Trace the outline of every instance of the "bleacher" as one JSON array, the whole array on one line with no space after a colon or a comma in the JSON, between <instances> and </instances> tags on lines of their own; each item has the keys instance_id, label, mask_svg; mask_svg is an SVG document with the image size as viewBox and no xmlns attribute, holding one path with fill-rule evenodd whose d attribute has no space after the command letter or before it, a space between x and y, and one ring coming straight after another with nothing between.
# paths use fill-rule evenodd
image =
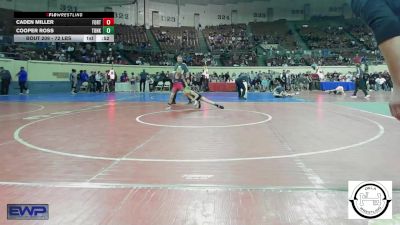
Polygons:
<instances>
[{"instance_id":1,"label":"bleacher","mask_svg":"<svg viewBox=\"0 0 400 225\"><path fill-rule=\"evenodd\" d=\"M362 48L361 44L355 41L347 32L344 28L345 24L338 21L334 21L321 19L317 21L312 20L305 22L300 26L297 27L297 30L301 37L309 47L311 50L318 49L328 49L335 50L337 49Z\"/></svg>"},{"instance_id":2,"label":"bleacher","mask_svg":"<svg viewBox=\"0 0 400 225\"><path fill-rule=\"evenodd\" d=\"M357 19L352 19L354 20L347 20L345 24L345 30L351 35L358 41L362 44L369 50L374 50L378 47L377 46L372 30L365 25L361 20Z\"/></svg>"},{"instance_id":3,"label":"bleacher","mask_svg":"<svg viewBox=\"0 0 400 225\"><path fill-rule=\"evenodd\" d=\"M116 42L122 42L124 45L132 47L144 49L151 48L151 46L144 27L142 26L120 25L116 24L115 27L115 38Z\"/></svg>"},{"instance_id":4,"label":"bleacher","mask_svg":"<svg viewBox=\"0 0 400 225\"><path fill-rule=\"evenodd\" d=\"M378 49L373 35L370 29L358 19L346 20L342 18L333 19L328 17L305 21L295 21L288 23L285 19L273 22L251 22L247 25L245 24L206 26L203 31L198 31L193 27L151 27L151 33L142 26L138 26L115 24L115 43L112 47L112 51L100 47L90 48L85 44L75 45L72 53L68 53L67 49L71 44L63 45L59 43L54 46L48 43L44 46L39 43L30 45L3 41L0 47L1 57L25 60L40 60L90 62L96 63L125 62L119 58L127 58L129 63L136 64L167 65L172 64L177 54L183 54L187 59L188 64L202 66L205 60L210 61L217 59L225 66L288 65L308 65L314 62L324 65L348 65L352 63L352 59L356 53L366 57L372 61L379 62L383 60ZM0 9L0 30L3 40L13 33L12 24L13 10ZM201 51L199 41L202 35L211 52ZM312 56L308 56L297 42L305 43L312 52ZM279 46L275 49L269 46ZM152 46L156 46L157 52ZM151 45L149 39L153 40Z\"/></svg>"},{"instance_id":5,"label":"bleacher","mask_svg":"<svg viewBox=\"0 0 400 225\"><path fill-rule=\"evenodd\" d=\"M14 14L12 10L5 9L1 9L0 7L0 35L12 35L13 33L14 22L12 18L14 17Z\"/></svg>"},{"instance_id":6,"label":"bleacher","mask_svg":"<svg viewBox=\"0 0 400 225\"><path fill-rule=\"evenodd\" d=\"M256 44L260 44L264 43L273 44L277 44L281 47L288 50L292 50L297 49L297 44L289 27L285 20L280 20L273 22L253 22L249 23L253 34L253 38Z\"/></svg>"},{"instance_id":7,"label":"bleacher","mask_svg":"<svg viewBox=\"0 0 400 225\"><path fill-rule=\"evenodd\" d=\"M158 28L152 27L151 30L154 36L158 42L162 51L167 52L184 52L182 51L192 52L199 49L199 37L197 32L194 27L160 27Z\"/></svg>"},{"instance_id":8,"label":"bleacher","mask_svg":"<svg viewBox=\"0 0 400 225\"><path fill-rule=\"evenodd\" d=\"M203 32L209 47L212 52L229 51L246 51L251 50L254 46L250 43L249 38L246 32L247 25L243 24L238 24L234 25L228 25L210 26L206 26Z\"/></svg>"}]
</instances>

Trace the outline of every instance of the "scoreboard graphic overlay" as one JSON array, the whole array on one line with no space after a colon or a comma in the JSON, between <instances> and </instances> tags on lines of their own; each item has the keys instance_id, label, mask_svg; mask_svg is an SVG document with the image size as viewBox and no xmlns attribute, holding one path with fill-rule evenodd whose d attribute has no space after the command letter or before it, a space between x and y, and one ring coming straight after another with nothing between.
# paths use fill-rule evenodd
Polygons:
<instances>
[{"instance_id":1,"label":"scoreboard graphic overlay","mask_svg":"<svg viewBox=\"0 0 400 225\"><path fill-rule=\"evenodd\" d=\"M14 42L114 42L114 12L14 12L14 19L15 24L14 35Z\"/></svg>"}]
</instances>

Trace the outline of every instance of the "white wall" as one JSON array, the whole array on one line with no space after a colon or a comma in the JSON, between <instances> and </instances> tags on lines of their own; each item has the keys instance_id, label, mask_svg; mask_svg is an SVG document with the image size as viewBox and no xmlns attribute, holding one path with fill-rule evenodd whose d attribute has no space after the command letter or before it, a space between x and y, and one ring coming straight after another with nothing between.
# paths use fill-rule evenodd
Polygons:
<instances>
[{"instance_id":1,"label":"white wall","mask_svg":"<svg viewBox=\"0 0 400 225\"><path fill-rule=\"evenodd\" d=\"M11 10L30 11L44 11L48 9L48 1L35 1L33 4L33 1L25 0L0 0L0 8L11 9Z\"/></svg>"},{"instance_id":2,"label":"white wall","mask_svg":"<svg viewBox=\"0 0 400 225\"><path fill-rule=\"evenodd\" d=\"M159 21L159 25L161 26L176 27L178 26L178 9L177 5L173 4L168 4L156 2L152 2L148 0L147 0L146 11L146 27L152 26L152 12L154 11L158 11L160 16Z\"/></svg>"},{"instance_id":3,"label":"white wall","mask_svg":"<svg viewBox=\"0 0 400 225\"><path fill-rule=\"evenodd\" d=\"M136 24L137 16L136 4L134 5L130 4L132 5L116 6L112 7L114 13L115 23L117 24L134 25Z\"/></svg>"},{"instance_id":4,"label":"white wall","mask_svg":"<svg viewBox=\"0 0 400 225\"><path fill-rule=\"evenodd\" d=\"M116 17L116 23L144 25L149 28L152 24L152 11L158 11L160 16L160 26L169 26L173 27L180 26L194 26L194 13L200 14L200 23L203 27L208 25L231 24L231 14L232 10L238 10L238 17L237 21L240 23L247 23L255 21L267 21L267 8L274 8L274 20L282 19L295 20L303 20L304 14L292 14L292 10L303 10L306 3L311 4L311 15L339 16L343 12L330 12L328 7L341 7L346 0L327 1L323 0L306 0L302 1L284 0L257 1L251 2L241 2L234 4L217 5L215 4L203 4L199 5L187 4L181 4L180 11L180 16L178 20L178 8L176 3L160 3L159 0L146 0L146 7L144 7L144 0L138 0L136 5L113 6L112 9L117 13L123 15L122 18ZM21 0L0 0L0 4L2 8L16 9L24 11L45 11L49 10L58 11L75 11L103 11L108 2L100 1L99 4L93 5L83 0L53 0L45 1ZM254 13L263 13L266 17L254 17ZM347 17L351 17L351 11L347 10L345 14ZM218 15L225 16L225 19L219 19ZM146 15L146 25L145 23L144 15Z\"/></svg>"},{"instance_id":5,"label":"white wall","mask_svg":"<svg viewBox=\"0 0 400 225\"><path fill-rule=\"evenodd\" d=\"M152 11L159 11L161 16L175 18L175 21L163 21L160 17L160 26L194 26L194 14L196 13L200 14L200 22L204 28L204 26L208 25L231 24L231 14L232 10L238 10L238 23L247 23L256 21L260 22L267 21L267 8L274 8L274 20L282 19L295 20L304 20L304 14L293 14L292 10L304 10L304 4L309 3L311 6L311 15L340 16L343 12L333 12L329 11L329 7L338 7L342 6L344 2L343 0L333 1L329 3L325 1L316 0L296 1L289 0L271 1L240 2L236 4L227 4L223 5L207 4L198 5L188 4L181 4L180 9L179 25L177 20L178 12L177 5L175 4L161 3L149 0L147 0L146 15L146 25L151 26L151 19ZM263 13L266 17L254 17L254 13ZM218 15L225 16L225 19L219 19ZM350 13L345 13L348 18ZM143 24L141 20L138 24Z\"/></svg>"},{"instance_id":6,"label":"white wall","mask_svg":"<svg viewBox=\"0 0 400 225\"><path fill-rule=\"evenodd\" d=\"M144 0L138 0L136 1L137 9L137 16L135 17L135 21L136 25L144 25Z\"/></svg>"},{"instance_id":7,"label":"white wall","mask_svg":"<svg viewBox=\"0 0 400 225\"><path fill-rule=\"evenodd\" d=\"M14 9L15 5L15 4L14 0L10 1L6 0L0 0L0 4L1 8L10 9Z\"/></svg>"}]
</instances>

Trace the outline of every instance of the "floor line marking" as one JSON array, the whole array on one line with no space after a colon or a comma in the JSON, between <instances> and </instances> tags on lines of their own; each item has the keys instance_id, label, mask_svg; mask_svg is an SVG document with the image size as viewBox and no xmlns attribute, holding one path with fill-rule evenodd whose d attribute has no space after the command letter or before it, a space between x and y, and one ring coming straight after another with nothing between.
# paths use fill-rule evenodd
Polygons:
<instances>
[{"instance_id":1,"label":"floor line marking","mask_svg":"<svg viewBox=\"0 0 400 225\"><path fill-rule=\"evenodd\" d=\"M68 114L63 114L50 117L33 121L33 122L28 123L20 127L15 131L13 136L16 141L25 146L29 148L35 149L43 152L50 153L58 155L73 157L89 159L102 160L125 160L120 158L106 157L102 157L90 156L78 154L74 154L56 151L35 146L25 141L21 138L19 136L20 131L26 127L31 125L37 123L47 120L60 117L73 115L88 112L93 112L106 110L108 109L89 109L83 108L85 109L75 110ZM138 106L129 106L129 108L134 108L146 106L147 105L142 105ZM106 106L110 104L108 103L104 104L100 104L99 106Z\"/></svg>"},{"instance_id":2,"label":"floor line marking","mask_svg":"<svg viewBox=\"0 0 400 225\"><path fill-rule=\"evenodd\" d=\"M184 110L163 111L153 112L140 115L136 117L136 122L151 126L161 127L174 128L223 128L242 127L247 126L256 125L268 122L272 120L272 116L268 114L260 112L254 111L235 109L225 109L222 111L231 111L248 112L262 115L267 117L268 118L261 121L250 123L237 124L227 125L216 125L196 126L175 125L157 124L151 123L141 120L141 118L150 115L152 115L164 113L179 112L190 111L197 111L199 110L191 109L182 109Z\"/></svg>"},{"instance_id":3,"label":"floor line marking","mask_svg":"<svg viewBox=\"0 0 400 225\"><path fill-rule=\"evenodd\" d=\"M8 141L1 143L0 142L0 146L10 144L16 141L14 140L8 140Z\"/></svg>"},{"instance_id":4,"label":"floor line marking","mask_svg":"<svg viewBox=\"0 0 400 225\"><path fill-rule=\"evenodd\" d=\"M297 167L302 171L309 181L310 182L317 188L323 188L324 182L321 178L321 177L316 174L311 168L307 167L303 161L298 157L299 158L294 158L294 161ZM296 153L293 149L288 143L284 137L278 130L274 129L271 130L280 142L283 147L287 149L291 154Z\"/></svg>"},{"instance_id":5,"label":"floor line marking","mask_svg":"<svg viewBox=\"0 0 400 225\"><path fill-rule=\"evenodd\" d=\"M76 188L99 189L166 189L209 189L232 190L250 190L283 191L325 191L346 192L348 191L347 187L329 188L317 188L313 186L268 186L236 185L227 185L205 184L145 184L123 183L98 183L76 182L22 182L4 181L0 181L0 186L14 186L29 187L33 187L64 188ZM393 189L393 192L400 193L400 189Z\"/></svg>"},{"instance_id":6,"label":"floor line marking","mask_svg":"<svg viewBox=\"0 0 400 225\"><path fill-rule=\"evenodd\" d=\"M37 104L33 104L29 103L27 104L32 105L39 106L39 109L28 111L24 112L16 113L1 115L0 114L0 118L13 116L16 115L24 114L28 113L32 113L40 111L46 108L45 107L45 106Z\"/></svg>"},{"instance_id":7,"label":"floor line marking","mask_svg":"<svg viewBox=\"0 0 400 225\"><path fill-rule=\"evenodd\" d=\"M91 156L87 155L66 153L38 147L30 144L25 141L21 138L19 136L20 131L24 128L35 123L40 122L45 120L59 117L72 115L84 112L106 110L104 109L93 110L87 109L89 110L82 110L77 112L73 112L69 114L65 114L47 118L35 121L24 125L18 128L14 133L14 139L20 143L30 148L45 152L50 153L66 156L81 158L100 160L125 160L129 161L152 162L226 162L241 161L254 160L275 159L288 158L313 155L326 153L339 151L354 147L360 146L376 140L380 138L384 134L384 130L383 126L379 123L373 120L363 117L358 117L373 123L379 127L379 133L375 136L365 141L361 142L351 145L338 148L312 152L287 155L259 157L239 158L217 159L196 159L192 160L188 159L154 159L132 158L119 158L107 157ZM104 106L109 105L110 103L102 104L100 105Z\"/></svg>"},{"instance_id":8,"label":"floor line marking","mask_svg":"<svg viewBox=\"0 0 400 225\"><path fill-rule=\"evenodd\" d=\"M121 210L122 207L130 197L131 197L132 193L136 193L139 190L131 189L118 204L117 206L112 209L112 213L110 213L106 219L102 222L107 221L107 223L111 223L109 222L117 215L116 213Z\"/></svg>"},{"instance_id":9,"label":"floor line marking","mask_svg":"<svg viewBox=\"0 0 400 225\"><path fill-rule=\"evenodd\" d=\"M63 115L59 115L52 117L34 121L30 123L24 125L18 128L14 133L14 139L23 145L29 148L44 152L65 156L97 160L113 160L147 162L214 162L233 162L240 161L261 160L278 159L299 157L315 155L341 151L361 146L374 141L382 137L385 131L384 127L379 123L366 117L358 116L357 117L365 120L377 126L379 130L375 136L363 141L353 144L336 148L324 150L310 152L300 153L281 155L258 157L247 157L212 159L162 159L140 158L124 158L106 157L77 154L62 152L57 151L36 146L29 143L21 138L20 134L23 129L33 124L50 119L59 117L72 115L84 112L89 112L105 110L107 109L99 109L97 110L90 110L80 111L69 114Z\"/></svg>"},{"instance_id":10,"label":"floor line marking","mask_svg":"<svg viewBox=\"0 0 400 225\"><path fill-rule=\"evenodd\" d=\"M350 106L340 105L341 104L330 103L330 104L341 107L352 110L357 111L358 111L374 115L376 116L380 116L385 118L392 119L396 120L396 118L394 118L394 117L382 114L368 111L360 109L354 108Z\"/></svg>"},{"instance_id":11,"label":"floor line marking","mask_svg":"<svg viewBox=\"0 0 400 225\"><path fill-rule=\"evenodd\" d=\"M153 140L155 136L157 136L158 133L156 133L153 135L144 142L141 144L137 146L132 150L125 154L120 160L116 160L108 166L103 169L92 177L85 182L90 182L98 177L102 175L108 170L119 163L129 155L134 152L141 148L152 140Z\"/></svg>"}]
</instances>

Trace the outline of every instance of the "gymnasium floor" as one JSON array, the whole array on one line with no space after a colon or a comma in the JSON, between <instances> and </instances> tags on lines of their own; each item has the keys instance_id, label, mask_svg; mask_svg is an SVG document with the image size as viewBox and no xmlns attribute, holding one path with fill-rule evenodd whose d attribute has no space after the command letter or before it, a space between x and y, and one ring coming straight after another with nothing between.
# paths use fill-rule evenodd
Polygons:
<instances>
[{"instance_id":1,"label":"gymnasium floor","mask_svg":"<svg viewBox=\"0 0 400 225\"><path fill-rule=\"evenodd\" d=\"M387 103L390 93L372 93L370 101L363 98L352 99L348 96L334 96L319 92L305 92L293 98L275 100L269 93L250 93L248 101L238 101L235 93L206 93L206 97L224 104L226 110L219 110L205 104L203 110L193 110L181 96L173 111L165 111L166 93L138 94L80 94L73 96L69 94L14 96L0 96L0 224L85 224L190 225L333 224L400 224L400 178L399 152L400 122L390 117ZM350 180L393 180L393 221L347 220L348 195L346 183ZM21 204L34 203L49 204L50 219L46 221L7 221L6 216L6 204Z\"/></svg>"}]
</instances>

